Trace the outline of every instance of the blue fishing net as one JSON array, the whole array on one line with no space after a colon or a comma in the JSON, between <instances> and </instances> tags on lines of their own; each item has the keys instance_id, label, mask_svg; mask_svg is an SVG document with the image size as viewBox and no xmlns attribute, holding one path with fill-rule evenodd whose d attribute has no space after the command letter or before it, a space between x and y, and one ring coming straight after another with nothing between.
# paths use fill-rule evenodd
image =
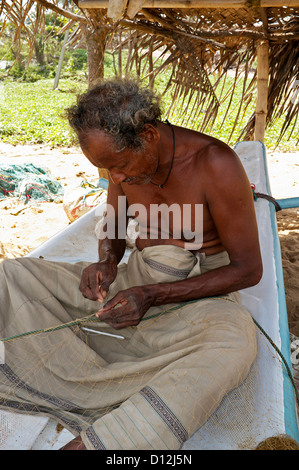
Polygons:
<instances>
[{"instance_id":1,"label":"blue fishing net","mask_svg":"<svg viewBox=\"0 0 299 470\"><path fill-rule=\"evenodd\" d=\"M17 197L25 203L32 201L39 202L51 202L64 195L64 190L61 184L51 176L48 170L31 163L26 163L24 164L0 164L0 200L9 197Z\"/></svg>"}]
</instances>

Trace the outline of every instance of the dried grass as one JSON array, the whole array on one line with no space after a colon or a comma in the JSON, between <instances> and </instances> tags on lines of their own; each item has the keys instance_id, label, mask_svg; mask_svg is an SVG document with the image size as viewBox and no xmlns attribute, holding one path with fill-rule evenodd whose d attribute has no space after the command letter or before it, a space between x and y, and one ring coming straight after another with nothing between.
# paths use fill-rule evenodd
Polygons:
<instances>
[{"instance_id":1,"label":"dried grass","mask_svg":"<svg viewBox=\"0 0 299 470\"><path fill-rule=\"evenodd\" d=\"M298 442L294 440L294 439L287 435L280 435L276 436L270 437L259 443L255 450L299 450L299 446Z\"/></svg>"}]
</instances>

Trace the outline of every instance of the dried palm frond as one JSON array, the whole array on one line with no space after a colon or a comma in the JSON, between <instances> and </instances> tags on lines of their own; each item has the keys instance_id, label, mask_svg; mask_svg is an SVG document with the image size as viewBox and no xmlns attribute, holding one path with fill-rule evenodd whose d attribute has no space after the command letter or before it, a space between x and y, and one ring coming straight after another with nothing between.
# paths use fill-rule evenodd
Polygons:
<instances>
[{"instance_id":1,"label":"dried palm frond","mask_svg":"<svg viewBox=\"0 0 299 470\"><path fill-rule=\"evenodd\" d=\"M123 31L121 42L114 49L120 56L121 50L127 50L128 54L125 74L135 67L136 73L144 79L148 77L152 87L156 77L168 68L172 69L165 91L171 89L172 95L172 102L168 111L179 108L180 121L185 124L197 122L201 130L211 129L220 108L228 97L223 120L229 115L234 102L234 97L239 81L243 80L242 94L232 127L230 138L232 137L237 122L241 120L254 96L256 81L255 65L258 41L266 38L269 42L269 58L270 64L267 126L270 126L277 119L283 116L283 122L277 143L289 129L289 135L296 131L299 103L294 98L299 76L298 64L299 48L299 13L297 8L263 8L175 10L176 9L143 9L132 19L122 19L117 24L116 32ZM243 131L239 138L253 138L255 119L254 113L243 126ZM195 119L202 111L204 105L204 119ZM231 84L227 90L224 85L230 80ZM94 10L88 10L91 17Z\"/></svg>"},{"instance_id":2,"label":"dried palm frond","mask_svg":"<svg viewBox=\"0 0 299 470\"><path fill-rule=\"evenodd\" d=\"M141 9L132 20L125 17L114 24L108 17L106 9L75 9L79 1L39 0L1 0L0 9L3 21L0 33L4 31L7 22L14 24L14 43L20 55L22 39L25 35L32 55L36 33L43 31L45 10L50 9L70 20L62 30L75 27L67 43L73 46L78 40L93 50L102 42L102 49L95 60L99 60L107 44L107 37L118 55L118 73L129 74L133 69L143 79L148 79L151 88L159 75L170 69L170 77L163 90L171 92L172 100L167 113L179 108L178 118L182 123L197 126L202 130L211 129L220 110L225 106L223 121L231 116L233 110L235 116L229 140L234 133L237 123L241 121L243 130L239 138L252 138L255 122L254 114L243 123L245 112L255 97L254 93L256 82L255 64L258 41L267 39L269 46L269 82L267 126L271 126L275 120L282 119L281 131L277 143L287 133L291 135L297 132L299 101L296 97L296 87L299 83L299 10L293 7L261 8L252 7L233 9L220 8L190 9ZM242 81L243 85L241 97L236 108L235 100L238 84ZM122 71L122 53L126 49L125 72ZM94 70L103 66L99 62Z\"/></svg>"}]
</instances>

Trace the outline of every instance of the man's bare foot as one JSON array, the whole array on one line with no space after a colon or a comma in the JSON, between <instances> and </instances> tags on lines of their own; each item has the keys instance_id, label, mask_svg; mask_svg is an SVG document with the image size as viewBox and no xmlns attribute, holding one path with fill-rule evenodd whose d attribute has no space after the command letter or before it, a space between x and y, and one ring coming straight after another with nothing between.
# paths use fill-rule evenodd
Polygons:
<instances>
[{"instance_id":1,"label":"man's bare foot","mask_svg":"<svg viewBox=\"0 0 299 470\"><path fill-rule=\"evenodd\" d=\"M64 446L59 450L87 450L80 436L78 436Z\"/></svg>"}]
</instances>

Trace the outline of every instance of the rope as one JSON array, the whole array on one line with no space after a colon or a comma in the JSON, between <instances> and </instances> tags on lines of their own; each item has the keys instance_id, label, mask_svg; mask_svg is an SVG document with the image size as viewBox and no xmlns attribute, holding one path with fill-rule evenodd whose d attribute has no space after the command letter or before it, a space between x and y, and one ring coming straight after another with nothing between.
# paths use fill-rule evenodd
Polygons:
<instances>
[{"instance_id":1,"label":"rope","mask_svg":"<svg viewBox=\"0 0 299 470\"><path fill-rule=\"evenodd\" d=\"M27 336L33 335L41 333L47 333L74 326L77 326L85 323L94 322L98 322L100 321L98 317L94 317L94 315L85 317L52 327L41 329L33 330L15 335L1 339L0 341L4 343ZM168 313L169 312L181 308L190 303L194 303L199 301L197 300L191 300L193 301L186 302L173 307L167 310L158 313L148 317L142 319L141 321L154 318L164 313Z\"/></svg>"},{"instance_id":2,"label":"rope","mask_svg":"<svg viewBox=\"0 0 299 470\"><path fill-rule=\"evenodd\" d=\"M55 331L69 327L75 326L84 323L96 321L100 321L99 320L98 318L93 318L93 316L89 316L91 317L86 317L66 323L57 326L51 327L44 329L39 329L26 332L22 333L12 336L1 339L0 341L4 343L7 342L27 336L42 333L46 333Z\"/></svg>"},{"instance_id":3,"label":"rope","mask_svg":"<svg viewBox=\"0 0 299 470\"><path fill-rule=\"evenodd\" d=\"M275 207L276 212L282 210L281 207L277 201L271 196L270 195L258 192L255 192L254 188L252 187L253 196L255 201L259 198L262 198L268 200L268 201L273 203Z\"/></svg>"}]
</instances>

